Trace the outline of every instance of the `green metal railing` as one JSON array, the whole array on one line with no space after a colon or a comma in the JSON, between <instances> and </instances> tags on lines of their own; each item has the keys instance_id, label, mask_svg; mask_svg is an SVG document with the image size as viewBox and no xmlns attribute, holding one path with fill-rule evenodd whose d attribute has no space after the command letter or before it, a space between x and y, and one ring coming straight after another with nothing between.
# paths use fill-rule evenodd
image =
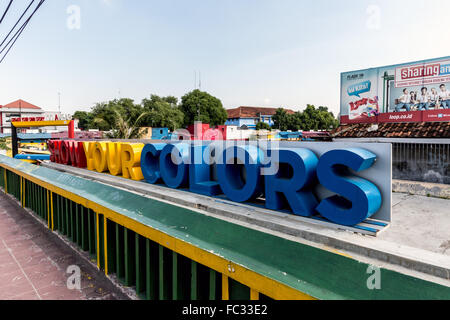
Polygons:
<instances>
[{"instance_id":1,"label":"green metal railing","mask_svg":"<svg viewBox=\"0 0 450 320\"><path fill-rule=\"evenodd\" d=\"M104 228L99 226L104 226L104 216L62 196L54 193L4 168L0 168L0 177L6 177L0 180L0 187L4 189L7 185L7 193L22 202L23 206L29 209L41 220L47 222L48 226L75 244L83 251L89 253L93 261L97 262L100 269L105 271L105 252L103 244L107 243L107 254L108 274L115 274L117 278L123 285L134 288L140 299L157 300L222 300L222 274L160 245L145 237L110 220L106 221L107 238L106 242ZM250 288L232 279L228 279L229 299L250 300ZM259 299L270 299L269 297L259 294Z\"/></svg>"},{"instance_id":2,"label":"green metal railing","mask_svg":"<svg viewBox=\"0 0 450 320\"><path fill-rule=\"evenodd\" d=\"M194 300L303 299L450 299L450 287L380 267L382 290L370 290L367 286L369 264L338 253L290 240L206 215L202 213L103 184L0 156L0 187L27 207L52 230L65 237L91 256L99 268L109 275L115 275L121 283L134 289L139 298L153 300L172 300L189 299Z\"/></svg>"}]
</instances>

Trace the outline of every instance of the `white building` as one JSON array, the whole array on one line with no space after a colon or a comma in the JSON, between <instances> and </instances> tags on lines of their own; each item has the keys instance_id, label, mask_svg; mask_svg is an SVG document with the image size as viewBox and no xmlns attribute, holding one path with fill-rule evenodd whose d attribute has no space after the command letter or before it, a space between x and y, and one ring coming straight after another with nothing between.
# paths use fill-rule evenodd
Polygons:
<instances>
[{"instance_id":1,"label":"white building","mask_svg":"<svg viewBox=\"0 0 450 320\"><path fill-rule=\"evenodd\" d=\"M45 117L45 111L39 107L23 100L18 100L13 102L6 105L0 106L0 133L11 133L11 118L28 118Z\"/></svg>"},{"instance_id":2,"label":"white building","mask_svg":"<svg viewBox=\"0 0 450 320\"><path fill-rule=\"evenodd\" d=\"M71 115L65 115L58 111L45 111L39 107L23 100L18 100L3 106L0 105L0 133L11 134L11 119L18 118L22 118L22 121L40 121L67 120L71 119ZM50 127L26 129L27 130L22 129L22 133L40 133L44 132L49 133L59 132L69 130L64 126L62 127ZM78 119L75 122L75 129L78 129Z\"/></svg>"}]
</instances>

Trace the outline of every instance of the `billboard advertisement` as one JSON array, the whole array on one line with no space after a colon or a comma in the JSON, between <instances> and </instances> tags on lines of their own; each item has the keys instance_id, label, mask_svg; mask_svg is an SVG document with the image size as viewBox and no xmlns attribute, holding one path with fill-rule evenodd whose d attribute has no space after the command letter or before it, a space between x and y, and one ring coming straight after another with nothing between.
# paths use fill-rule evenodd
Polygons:
<instances>
[{"instance_id":1,"label":"billboard advertisement","mask_svg":"<svg viewBox=\"0 0 450 320\"><path fill-rule=\"evenodd\" d=\"M450 121L450 57L446 57L415 62L341 73L341 123L398 122L445 121Z\"/></svg>"}]
</instances>

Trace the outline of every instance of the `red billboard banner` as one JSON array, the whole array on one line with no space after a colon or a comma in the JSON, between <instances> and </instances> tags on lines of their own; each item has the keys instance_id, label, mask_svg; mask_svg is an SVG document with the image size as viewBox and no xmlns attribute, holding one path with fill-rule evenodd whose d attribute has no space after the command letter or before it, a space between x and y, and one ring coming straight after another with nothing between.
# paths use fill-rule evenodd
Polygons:
<instances>
[{"instance_id":1,"label":"red billboard banner","mask_svg":"<svg viewBox=\"0 0 450 320\"><path fill-rule=\"evenodd\" d=\"M379 115L364 119L350 119L349 116L341 116L341 124L368 123L391 123L414 122L439 122L450 121L450 109L441 109L437 110L417 111L403 112L381 113Z\"/></svg>"},{"instance_id":2,"label":"red billboard banner","mask_svg":"<svg viewBox=\"0 0 450 320\"><path fill-rule=\"evenodd\" d=\"M398 112L386 113L382 113L378 115L378 122L385 122L383 123L390 122L421 122L422 120L422 111L411 111L407 112Z\"/></svg>"},{"instance_id":3,"label":"red billboard banner","mask_svg":"<svg viewBox=\"0 0 450 320\"><path fill-rule=\"evenodd\" d=\"M344 115L340 117L341 123L344 124L363 123L377 123L378 121L377 116L375 116L363 118L350 119L350 117L348 116L344 116Z\"/></svg>"},{"instance_id":4,"label":"red billboard banner","mask_svg":"<svg viewBox=\"0 0 450 320\"><path fill-rule=\"evenodd\" d=\"M446 121L450 121L450 109L444 109L442 110L434 110L424 111L422 117L422 121L424 122L431 121L429 122Z\"/></svg>"}]
</instances>

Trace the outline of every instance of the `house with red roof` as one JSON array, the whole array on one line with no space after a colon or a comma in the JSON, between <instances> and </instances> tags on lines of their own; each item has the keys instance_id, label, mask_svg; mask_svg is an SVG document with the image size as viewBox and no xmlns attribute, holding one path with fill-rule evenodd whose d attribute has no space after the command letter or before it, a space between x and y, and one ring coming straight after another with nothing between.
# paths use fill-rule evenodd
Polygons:
<instances>
[{"instance_id":1,"label":"house with red roof","mask_svg":"<svg viewBox=\"0 0 450 320\"><path fill-rule=\"evenodd\" d=\"M273 120L273 116L275 115L278 108L256 107L246 106L242 106L237 108L227 110L228 116L227 120L225 125L230 126L235 126L243 128L254 129L259 122L264 122L271 126L274 124ZM293 114L295 112L286 108L286 112L289 114Z\"/></svg>"},{"instance_id":2,"label":"house with red roof","mask_svg":"<svg viewBox=\"0 0 450 320\"><path fill-rule=\"evenodd\" d=\"M11 118L17 118L38 117L42 117L45 115L45 111L41 108L26 101L20 99L5 105L0 105L0 133L11 133Z\"/></svg>"}]
</instances>

